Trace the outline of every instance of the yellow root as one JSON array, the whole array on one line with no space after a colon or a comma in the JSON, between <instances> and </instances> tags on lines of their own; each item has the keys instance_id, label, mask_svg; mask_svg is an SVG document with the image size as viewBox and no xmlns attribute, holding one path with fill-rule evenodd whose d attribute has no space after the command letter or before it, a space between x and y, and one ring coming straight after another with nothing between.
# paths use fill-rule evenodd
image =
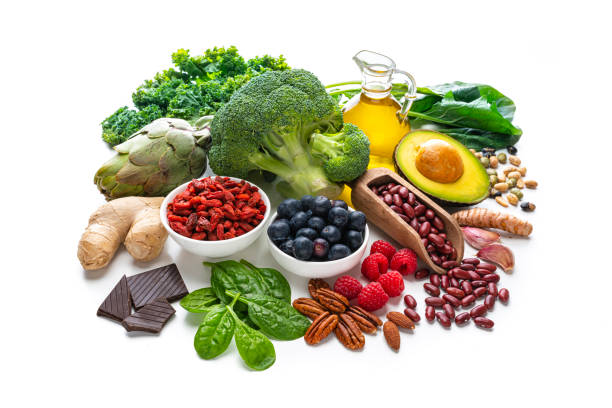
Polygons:
<instances>
[{"instance_id":1,"label":"yellow root","mask_svg":"<svg viewBox=\"0 0 612 408\"><path fill-rule=\"evenodd\" d=\"M461 226L467 226L485 228L494 228L499 229L522 236L529 236L534 227L528 222L509 214L494 211L483 208L474 208L455 212L453 216Z\"/></svg>"}]
</instances>

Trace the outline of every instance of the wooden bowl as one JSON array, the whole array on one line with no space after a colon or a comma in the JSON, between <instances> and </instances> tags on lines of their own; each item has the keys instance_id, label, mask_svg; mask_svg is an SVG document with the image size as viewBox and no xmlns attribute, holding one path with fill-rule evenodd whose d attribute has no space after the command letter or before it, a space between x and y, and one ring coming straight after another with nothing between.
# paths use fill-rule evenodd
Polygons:
<instances>
[{"instance_id":1,"label":"wooden bowl","mask_svg":"<svg viewBox=\"0 0 612 408\"><path fill-rule=\"evenodd\" d=\"M454 218L424 193L394 172L385 168L374 168L368 170L359 178L350 183L352 189L351 198L353 207L365 213L368 221L379 227L401 245L415 251L421 260L425 262L430 269L439 274L446 274L447 270L435 264L430 257L418 233L371 190L371 186L376 186L390 182L394 182L403 185L416 196L417 200L431 209L443 221L447 238L453 245L457 252L457 260L459 261L463 258L464 246L464 240L460 226Z\"/></svg>"}]
</instances>

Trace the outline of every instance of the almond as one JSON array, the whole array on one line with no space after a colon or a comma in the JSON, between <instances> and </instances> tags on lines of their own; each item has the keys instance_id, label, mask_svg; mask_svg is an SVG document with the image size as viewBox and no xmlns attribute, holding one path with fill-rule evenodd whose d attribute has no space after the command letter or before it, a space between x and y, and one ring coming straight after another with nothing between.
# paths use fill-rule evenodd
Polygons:
<instances>
[{"instance_id":1,"label":"almond","mask_svg":"<svg viewBox=\"0 0 612 408\"><path fill-rule=\"evenodd\" d=\"M394 323L398 326L407 329L414 329L415 325L413 321L408 317L402 313L394 311L390 311L392 312L388 312L386 316L388 320Z\"/></svg>"},{"instance_id":2,"label":"almond","mask_svg":"<svg viewBox=\"0 0 612 408\"><path fill-rule=\"evenodd\" d=\"M388 344L393 350L398 351L400 347L400 333L397 325L391 321L386 321L383 326L383 332L386 340Z\"/></svg>"}]
</instances>

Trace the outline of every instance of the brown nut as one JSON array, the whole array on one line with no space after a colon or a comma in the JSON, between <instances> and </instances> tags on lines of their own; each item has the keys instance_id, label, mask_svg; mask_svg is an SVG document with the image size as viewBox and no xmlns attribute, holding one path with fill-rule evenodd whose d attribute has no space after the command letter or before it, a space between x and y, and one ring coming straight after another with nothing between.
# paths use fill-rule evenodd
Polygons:
<instances>
[{"instance_id":1,"label":"brown nut","mask_svg":"<svg viewBox=\"0 0 612 408\"><path fill-rule=\"evenodd\" d=\"M356 350L363 348L365 344L365 338L362 332L354 320L346 313L341 313L339 317L338 323L335 329L335 335L342 344L349 349Z\"/></svg>"},{"instance_id":2,"label":"brown nut","mask_svg":"<svg viewBox=\"0 0 612 408\"><path fill-rule=\"evenodd\" d=\"M398 326L407 329L414 329L415 325L413 321L408 317L402 313L394 311L390 311L392 312L388 312L386 316L388 320L394 323Z\"/></svg>"},{"instance_id":3,"label":"brown nut","mask_svg":"<svg viewBox=\"0 0 612 408\"><path fill-rule=\"evenodd\" d=\"M314 299L318 298L316 294L317 290L322 288L329 289L330 287L328 283L322 279L310 279L308 283L308 290L312 298Z\"/></svg>"},{"instance_id":4,"label":"brown nut","mask_svg":"<svg viewBox=\"0 0 612 408\"><path fill-rule=\"evenodd\" d=\"M399 330L397 325L391 321L386 321L383 326L383 330L384 336L388 344L393 350L398 351L400 347L400 335Z\"/></svg>"},{"instance_id":5,"label":"brown nut","mask_svg":"<svg viewBox=\"0 0 612 408\"><path fill-rule=\"evenodd\" d=\"M321 304L314 300L309 298L298 298L293 301L293 307L300 313L314 320L320 315L326 311Z\"/></svg>"},{"instance_id":6,"label":"brown nut","mask_svg":"<svg viewBox=\"0 0 612 408\"><path fill-rule=\"evenodd\" d=\"M378 327L382 325L382 321L375 315L358 306L350 306L346 313L348 315L352 318L363 332L370 334L376 333Z\"/></svg>"},{"instance_id":7,"label":"brown nut","mask_svg":"<svg viewBox=\"0 0 612 408\"><path fill-rule=\"evenodd\" d=\"M323 288L319 288L316 293L318 302L325 308L331 312L340 313L344 312L349 306L349 301L342 295L329 289Z\"/></svg>"},{"instance_id":8,"label":"brown nut","mask_svg":"<svg viewBox=\"0 0 612 408\"><path fill-rule=\"evenodd\" d=\"M334 314L330 314L329 312L325 312L320 315L314 320L309 328L305 333L304 338L307 344L313 345L318 343L325 338L337 327L338 323L338 316Z\"/></svg>"}]
</instances>

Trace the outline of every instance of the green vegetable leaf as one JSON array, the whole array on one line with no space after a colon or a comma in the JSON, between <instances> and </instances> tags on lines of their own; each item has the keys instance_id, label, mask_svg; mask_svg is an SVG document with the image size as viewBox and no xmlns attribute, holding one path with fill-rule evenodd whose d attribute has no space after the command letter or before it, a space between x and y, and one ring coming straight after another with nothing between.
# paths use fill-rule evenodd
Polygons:
<instances>
[{"instance_id":1,"label":"green vegetable leaf","mask_svg":"<svg viewBox=\"0 0 612 408\"><path fill-rule=\"evenodd\" d=\"M216 357L223 353L229 345L236 329L236 323L229 307L222 305L214 305L211 309L205 316L196 333L194 340L194 346L199 356L205 359L211 359Z\"/></svg>"},{"instance_id":2,"label":"green vegetable leaf","mask_svg":"<svg viewBox=\"0 0 612 408\"><path fill-rule=\"evenodd\" d=\"M197 313L204 313L210 311L211 307L212 306L219 303L219 300L211 287L206 287L194 291L190 293L186 296L181 299L180 304L183 308L190 312Z\"/></svg>"},{"instance_id":3,"label":"green vegetable leaf","mask_svg":"<svg viewBox=\"0 0 612 408\"><path fill-rule=\"evenodd\" d=\"M267 335L282 340L293 340L302 337L310 325L310 321L298 312L289 304L275 298L264 295L248 295L239 297L240 301L248 304L248 312L249 318ZM228 295L233 295L230 291Z\"/></svg>"},{"instance_id":4,"label":"green vegetable leaf","mask_svg":"<svg viewBox=\"0 0 612 408\"><path fill-rule=\"evenodd\" d=\"M246 266L236 261L230 260L214 263L204 262L204 264L211 267L211 286L217 297L225 304L229 304L233 299L226 294L228 290L236 293L247 294L260 294L262 295L266 293L266 289L258 274L254 272Z\"/></svg>"},{"instance_id":5,"label":"green vegetable leaf","mask_svg":"<svg viewBox=\"0 0 612 408\"><path fill-rule=\"evenodd\" d=\"M255 370L264 370L270 367L275 361L276 357L274 347L270 340L266 336L250 327L241 321L235 313L227 306L229 312L232 313L235 323L235 341L240 355L247 366Z\"/></svg>"},{"instance_id":6,"label":"green vegetable leaf","mask_svg":"<svg viewBox=\"0 0 612 408\"><path fill-rule=\"evenodd\" d=\"M279 271L272 268L260 268L256 267L244 259L239 262L246 266L259 275L266 287L266 294L291 304L291 288L286 278Z\"/></svg>"}]
</instances>

